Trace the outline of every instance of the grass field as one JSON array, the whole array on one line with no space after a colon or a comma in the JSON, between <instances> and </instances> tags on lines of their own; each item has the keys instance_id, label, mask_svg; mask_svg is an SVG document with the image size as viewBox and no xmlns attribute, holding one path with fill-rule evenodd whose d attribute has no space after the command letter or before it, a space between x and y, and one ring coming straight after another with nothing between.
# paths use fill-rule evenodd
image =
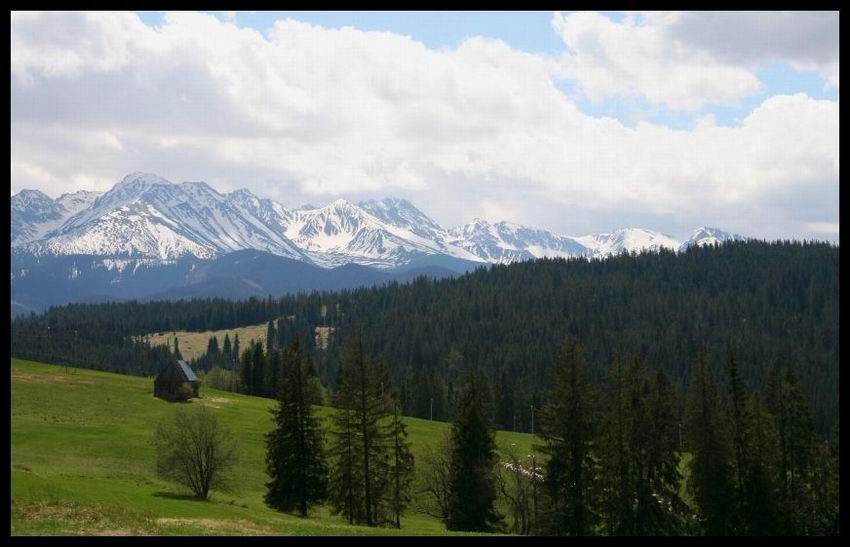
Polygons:
<instances>
[{"instance_id":1,"label":"grass field","mask_svg":"<svg viewBox=\"0 0 850 547\"><path fill-rule=\"evenodd\" d=\"M402 518L402 530L351 526L322 507L306 520L267 509L262 500L265 480L264 435L271 427L270 400L202 388L202 398L189 403L210 406L237 437L241 448L239 468L240 489L232 494L214 493L209 502L194 501L183 492L155 477L152 432L158 420L174 411L176 404L153 398L151 379L49 365L12 359L12 534L17 535L49 535L100 534L307 535L448 534L439 520L411 512ZM437 442L449 428L449 424L406 418L415 457L426 446ZM497 442L503 447L515 442L521 454L531 450L532 435L498 431Z\"/></svg>"},{"instance_id":2,"label":"grass field","mask_svg":"<svg viewBox=\"0 0 850 547\"><path fill-rule=\"evenodd\" d=\"M240 351L248 347L252 340L259 340L265 344L267 332L267 324L263 324L215 331L195 332L180 331L156 333L147 337L152 345L166 345L173 347L175 335L177 338L181 354L187 360L199 357L206 352L210 337L216 336L221 349L226 333L232 342L238 332L240 343Z\"/></svg>"}]
</instances>

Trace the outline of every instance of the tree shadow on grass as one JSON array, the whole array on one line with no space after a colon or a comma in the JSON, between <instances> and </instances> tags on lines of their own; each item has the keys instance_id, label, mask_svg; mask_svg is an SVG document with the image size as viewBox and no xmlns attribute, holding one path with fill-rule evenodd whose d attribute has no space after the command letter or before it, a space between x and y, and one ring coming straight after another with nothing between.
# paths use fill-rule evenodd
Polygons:
<instances>
[{"instance_id":1,"label":"tree shadow on grass","mask_svg":"<svg viewBox=\"0 0 850 547\"><path fill-rule=\"evenodd\" d=\"M209 500L205 500L198 498L191 494L183 494L171 492L158 491L153 493L153 496L163 498L185 501L207 502Z\"/></svg>"}]
</instances>

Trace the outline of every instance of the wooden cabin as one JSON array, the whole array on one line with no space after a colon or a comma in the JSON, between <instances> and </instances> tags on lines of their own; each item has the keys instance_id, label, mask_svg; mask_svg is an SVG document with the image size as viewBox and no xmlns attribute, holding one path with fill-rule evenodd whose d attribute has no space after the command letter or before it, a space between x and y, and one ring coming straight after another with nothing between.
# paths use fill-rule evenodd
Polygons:
<instances>
[{"instance_id":1,"label":"wooden cabin","mask_svg":"<svg viewBox=\"0 0 850 547\"><path fill-rule=\"evenodd\" d=\"M199 396L200 381L187 363L183 360L177 360L164 367L154 381L154 396L169 401L186 400L190 398Z\"/></svg>"}]
</instances>

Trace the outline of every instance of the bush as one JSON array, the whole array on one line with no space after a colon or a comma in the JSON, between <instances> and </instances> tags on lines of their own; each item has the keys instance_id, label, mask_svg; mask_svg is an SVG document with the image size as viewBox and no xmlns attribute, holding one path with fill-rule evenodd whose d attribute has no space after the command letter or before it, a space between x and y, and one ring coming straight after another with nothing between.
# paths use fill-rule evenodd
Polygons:
<instances>
[{"instance_id":1,"label":"bush","mask_svg":"<svg viewBox=\"0 0 850 547\"><path fill-rule=\"evenodd\" d=\"M225 391L234 392L240 392L242 387L239 375L233 371L216 366L203 375L203 383L208 387Z\"/></svg>"},{"instance_id":2,"label":"bush","mask_svg":"<svg viewBox=\"0 0 850 547\"><path fill-rule=\"evenodd\" d=\"M194 390L191 384L187 382L183 382L180 386L177 391L176 400L187 400L194 397Z\"/></svg>"}]
</instances>

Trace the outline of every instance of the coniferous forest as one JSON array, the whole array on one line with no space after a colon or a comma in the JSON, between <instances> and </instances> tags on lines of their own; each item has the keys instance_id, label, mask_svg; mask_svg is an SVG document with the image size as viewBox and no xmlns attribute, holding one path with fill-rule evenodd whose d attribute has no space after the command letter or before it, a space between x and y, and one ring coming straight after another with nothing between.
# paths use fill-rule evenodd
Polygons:
<instances>
[{"instance_id":1,"label":"coniferous forest","mask_svg":"<svg viewBox=\"0 0 850 547\"><path fill-rule=\"evenodd\" d=\"M838 247L827 243L731 242L719 247L696 247L683 254L668 252L625 255L604 260L547 259L483 268L458 278L435 281L422 277L411 283L339 292L304 294L239 301L216 299L171 302L70 304L12 322L12 356L150 376L172 357L173 348L151 347L141 338L146 334L179 330L204 331L271 322L272 346L282 346L298 333L322 383L333 392L342 353L342 342L359 324L368 352L385 359L394 384L399 388L402 414L450 421L457 386L464 368L473 366L483 370L493 385L495 422L499 428L531 432L532 407L542 408L561 338L571 334L585 347L589 381L598 385L616 356L637 355L653 370L662 370L676 388L687 388L697 356L701 354L711 378L720 378L730 354L735 355L741 384L752 390L766 386L769 368L778 363L794 371L820 437L831 437L838 414ZM200 368L244 369L242 349L231 340L211 340L211 352L194 364ZM262 374L244 380L254 394L274 396ZM333 327L326 346L316 347L315 326Z\"/></svg>"},{"instance_id":2,"label":"coniferous forest","mask_svg":"<svg viewBox=\"0 0 850 547\"><path fill-rule=\"evenodd\" d=\"M838 248L829 244L737 242L675 254L666 252L625 255L600 261L542 260L481 269L462 277L436 282L425 277L405 285L234 302L214 300L64 306L12 322L12 356L149 376L180 353L179 345L150 348L143 335L170 330L204 330L267 323L266 341L240 346L239 338L210 338L206 354L192 363L195 369L229 377L228 389L278 399L273 412L275 429L267 434L268 506L306 516L314 504L325 504L352 524L402 527L402 514L410 502L414 467L436 480L428 492L448 529L555 535L825 535L838 534ZM452 422L451 435L443 441L444 453L414 463L401 414L429 417ZM513 455L501 474L493 436L496 429L531 431L538 440L532 462ZM331 420L323 425L310 408L317 403L335 406ZM316 326L333 328L326 344L318 341Z\"/></svg>"}]
</instances>

